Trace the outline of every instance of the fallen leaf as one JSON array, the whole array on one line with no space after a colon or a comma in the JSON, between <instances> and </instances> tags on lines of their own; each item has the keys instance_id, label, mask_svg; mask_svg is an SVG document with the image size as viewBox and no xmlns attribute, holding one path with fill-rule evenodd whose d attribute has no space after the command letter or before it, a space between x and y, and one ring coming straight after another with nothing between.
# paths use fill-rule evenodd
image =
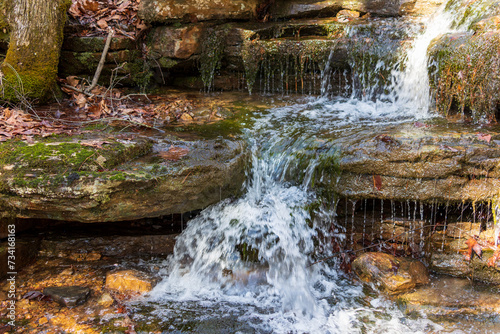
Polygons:
<instances>
[{"instance_id":1,"label":"fallen leaf","mask_svg":"<svg viewBox=\"0 0 500 334\"><path fill-rule=\"evenodd\" d=\"M86 103L87 103L87 99L84 94L81 94L81 93L76 96L76 100L75 101L78 107L81 108L85 107Z\"/></svg>"},{"instance_id":2,"label":"fallen leaf","mask_svg":"<svg viewBox=\"0 0 500 334\"><path fill-rule=\"evenodd\" d=\"M172 147L167 151L162 151L158 153L159 156L166 160L177 161L184 156L188 154L189 150L186 148L176 147Z\"/></svg>"},{"instance_id":3,"label":"fallen leaf","mask_svg":"<svg viewBox=\"0 0 500 334\"><path fill-rule=\"evenodd\" d=\"M475 239L471 237L465 242L468 247L466 258L468 261L472 260L473 255L473 251L480 259L482 256L482 247L477 243L476 239Z\"/></svg>"},{"instance_id":4,"label":"fallen leaf","mask_svg":"<svg viewBox=\"0 0 500 334\"><path fill-rule=\"evenodd\" d=\"M478 139L484 141L488 143L490 143L492 137L490 136L492 135L486 134L478 133L480 134L477 134Z\"/></svg>"},{"instance_id":5,"label":"fallen leaf","mask_svg":"<svg viewBox=\"0 0 500 334\"><path fill-rule=\"evenodd\" d=\"M488 261L487 263L489 267L495 267L496 262L500 260L500 250L496 250L493 255Z\"/></svg>"},{"instance_id":6,"label":"fallen leaf","mask_svg":"<svg viewBox=\"0 0 500 334\"><path fill-rule=\"evenodd\" d=\"M96 24L102 29L106 29L108 26L108 24L105 19L102 19L98 20Z\"/></svg>"},{"instance_id":7,"label":"fallen leaf","mask_svg":"<svg viewBox=\"0 0 500 334\"><path fill-rule=\"evenodd\" d=\"M73 87L77 87L80 81L77 77L78 76L70 76L66 77L66 80L68 84L69 85Z\"/></svg>"},{"instance_id":8,"label":"fallen leaf","mask_svg":"<svg viewBox=\"0 0 500 334\"><path fill-rule=\"evenodd\" d=\"M373 175L373 179L374 187L377 191L380 191L382 188L382 180L380 175Z\"/></svg>"}]
</instances>

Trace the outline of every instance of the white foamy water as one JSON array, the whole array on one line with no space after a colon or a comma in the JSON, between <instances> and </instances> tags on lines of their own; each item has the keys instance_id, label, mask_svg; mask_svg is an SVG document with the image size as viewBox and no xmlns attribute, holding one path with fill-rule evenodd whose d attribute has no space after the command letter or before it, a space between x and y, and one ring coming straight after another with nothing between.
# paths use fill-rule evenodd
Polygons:
<instances>
[{"instance_id":1,"label":"white foamy water","mask_svg":"<svg viewBox=\"0 0 500 334\"><path fill-rule=\"evenodd\" d=\"M334 202L331 210L324 208L313 222L306 207L317 198L310 188L318 160L312 159L304 165L299 164L300 159L294 153L304 149L314 138L317 129L331 124L328 117L319 119L294 107L275 108L272 114L263 115L248 133L252 146L252 166L246 187L246 194L235 200L226 200L205 210L190 222L177 241L174 255L166 263L164 271L165 278L150 294L146 304L157 306L151 314L168 324L173 323L171 330L221 333L219 326L228 326L223 319L235 326L227 332L258 333L347 333L388 332L423 333L430 328L440 328L425 319L409 320L391 303L375 296L369 297L363 293L363 289L339 272L335 261L314 263L314 251L323 248L322 258L332 255L328 241L334 235L339 238L344 237L340 228L336 227ZM285 181L290 176L303 182L292 185ZM194 327L183 327L183 321L194 322Z\"/></svg>"},{"instance_id":2,"label":"white foamy water","mask_svg":"<svg viewBox=\"0 0 500 334\"><path fill-rule=\"evenodd\" d=\"M395 123L429 116L429 100L426 49L433 38L451 29L454 17L442 12L430 23L426 32L417 38L406 58L405 72L394 72L391 85L393 91L380 99L323 97L287 107L277 108L261 116L246 134L251 147L251 167L243 196L239 199L225 200L205 210L189 224L177 240L174 255L167 260L161 273L165 277L143 302L135 305L149 307L146 319L160 323L166 332L231 333L423 333L442 330L439 326L423 318L409 319L392 303L374 294L366 294L361 286L342 274L334 260L311 264L319 258L315 251L323 249L319 257L324 258L332 254L330 243L331 238L345 238L335 216L336 203L327 203L317 212L316 219L311 218L307 206L316 200L316 194L311 190L314 178L322 176L315 173L318 159L303 161L297 153L315 141L318 134L333 131L347 125L367 126L376 123ZM300 180L291 183L286 180Z\"/></svg>"}]
</instances>

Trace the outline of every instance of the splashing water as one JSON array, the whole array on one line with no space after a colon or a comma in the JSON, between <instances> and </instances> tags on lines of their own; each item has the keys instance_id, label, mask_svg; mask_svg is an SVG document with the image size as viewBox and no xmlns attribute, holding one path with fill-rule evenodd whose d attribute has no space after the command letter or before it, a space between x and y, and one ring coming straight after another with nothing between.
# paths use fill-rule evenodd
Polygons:
<instances>
[{"instance_id":1,"label":"splashing water","mask_svg":"<svg viewBox=\"0 0 500 334\"><path fill-rule=\"evenodd\" d=\"M248 134L251 138L252 166L246 186L246 193L241 199L224 201L205 210L189 224L177 240L174 255L169 259L164 273L166 277L151 293L147 302L159 304L152 313L170 323L182 318L171 329L183 330L187 312L196 325L189 330L205 332L215 322L233 326L229 332L287 333L327 333L377 331L416 333L423 332L426 327L439 328L424 319L403 321L399 310L383 299L364 295L361 286L355 285L338 272L334 262L311 264L317 258L316 249L324 248L321 258L333 255L325 241L334 236L344 238L343 233L335 232L335 202L331 211L326 208L312 221L307 206L317 198L309 188L315 177L319 159L312 159L303 166L298 153L309 147L319 129L331 123L327 117L323 120L308 116L294 106L273 109L272 114L263 115ZM285 180L291 175L302 182L294 186Z\"/></svg>"},{"instance_id":2,"label":"splashing water","mask_svg":"<svg viewBox=\"0 0 500 334\"><path fill-rule=\"evenodd\" d=\"M318 199L310 187L315 178L322 177L318 172L319 158L303 162L300 152L311 147L319 133L341 131L343 126L355 124L364 126L378 122L388 123L428 116L429 100L426 49L433 38L451 29L454 17L441 11L428 26L427 31L418 38L408 53L404 72L393 73L391 93L382 99L339 98L331 99L326 97L287 107L277 108L259 118L247 135L251 148L252 165L246 185L246 192L240 199L224 201L205 210L190 222L177 241L174 254L167 261L163 270L164 279L138 307L147 306L150 312L168 331L270 333L422 333L441 329L426 319L407 319L394 305L380 297L364 293L362 287L345 278L338 270L334 260L311 264L318 259L332 255L328 242L333 238L346 238L336 221L336 202L325 204L312 219L307 206ZM317 254L317 249L324 249L323 253ZM292 184L291 179L301 181Z\"/></svg>"}]
</instances>

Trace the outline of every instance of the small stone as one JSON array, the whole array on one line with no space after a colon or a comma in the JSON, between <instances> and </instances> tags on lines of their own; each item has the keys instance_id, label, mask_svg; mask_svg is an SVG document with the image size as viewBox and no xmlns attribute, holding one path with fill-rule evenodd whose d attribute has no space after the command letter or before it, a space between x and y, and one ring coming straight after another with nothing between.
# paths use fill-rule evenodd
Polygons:
<instances>
[{"instance_id":1,"label":"small stone","mask_svg":"<svg viewBox=\"0 0 500 334\"><path fill-rule=\"evenodd\" d=\"M358 18L360 17L360 13L356 11L348 10L342 10L338 12L336 16L338 18L344 17L345 18Z\"/></svg>"},{"instance_id":2,"label":"small stone","mask_svg":"<svg viewBox=\"0 0 500 334\"><path fill-rule=\"evenodd\" d=\"M73 268L66 268L68 269L64 269L59 275L64 276L68 276L73 275L74 271Z\"/></svg>"},{"instance_id":3,"label":"small stone","mask_svg":"<svg viewBox=\"0 0 500 334\"><path fill-rule=\"evenodd\" d=\"M187 113L183 113L180 118L180 121L185 122L191 122L193 121L193 117Z\"/></svg>"},{"instance_id":4,"label":"small stone","mask_svg":"<svg viewBox=\"0 0 500 334\"><path fill-rule=\"evenodd\" d=\"M39 319L38 322L39 325L42 325L48 322L48 319L45 317L43 317Z\"/></svg>"},{"instance_id":5,"label":"small stone","mask_svg":"<svg viewBox=\"0 0 500 334\"><path fill-rule=\"evenodd\" d=\"M114 300L109 293L103 293L99 299L98 302L99 305L106 308L111 306L114 302Z\"/></svg>"},{"instance_id":6,"label":"small stone","mask_svg":"<svg viewBox=\"0 0 500 334\"><path fill-rule=\"evenodd\" d=\"M147 274L143 272L135 270L119 270L121 271L109 272L106 277L106 283L105 285L107 289L116 290L123 292L128 292L145 293L151 291L153 285L153 281L151 277Z\"/></svg>"},{"instance_id":7,"label":"small stone","mask_svg":"<svg viewBox=\"0 0 500 334\"><path fill-rule=\"evenodd\" d=\"M61 305L69 307L76 306L82 304L86 301L90 294L90 289L86 287L76 286L67 286L65 287L48 287L43 290L43 294L50 297L55 301Z\"/></svg>"},{"instance_id":8,"label":"small stone","mask_svg":"<svg viewBox=\"0 0 500 334\"><path fill-rule=\"evenodd\" d=\"M379 285L390 293L398 293L406 291L413 288L418 284L425 284L429 282L429 277L427 269L421 262L413 259L397 258L391 255L383 253L370 252L361 255L353 261L352 268L359 278L367 282L373 282Z\"/></svg>"}]
</instances>

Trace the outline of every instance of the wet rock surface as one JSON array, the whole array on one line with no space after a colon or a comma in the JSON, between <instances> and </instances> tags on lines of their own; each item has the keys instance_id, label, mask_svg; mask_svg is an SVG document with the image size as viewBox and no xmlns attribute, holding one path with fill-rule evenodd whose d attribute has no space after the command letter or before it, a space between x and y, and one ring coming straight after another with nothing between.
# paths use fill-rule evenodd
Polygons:
<instances>
[{"instance_id":1,"label":"wet rock surface","mask_svg":"<svg viewBox=\"0 0 500 334\"><path fill-rule=\"evenodd\" d=\"M43 290L43 294L51 298L56 302L64 306L71 307L83 304L86 301L90 294L90 289L86 287L78 286L64 286L60 287L48 287Z\"/></svg>"},{"instance_id":2,"label":"wet rock surface","mask_svg":"<svg viewBox=\"0 0 500 334\"><path fill-rule=\"evenodd\" d=\"M87 222L112 221L162 216L167 214L186 212L203 208L224 198L238 193L244 178L245 151L243 142L222 139L202 141L184 141L174 137L157 139L154 147L152 138L123 139L111 135L85 140L90 143L110 143L108 147L97 148L85 146L85 141L75 141L71 137L64 141L46 142L42 140L33 145L14 144L5 150L1 165L3 171L0 177L0 206L6 208L2 214L26 218L44 218ZM163 159L158 154L176 149L180 151ZM45 160L41 160L39 154L46 154ZM143 156L143 160L135 160L138 156Z\"/></svg>"},{"instance_id":3,"label":"wet rock surface","mask_svg":"<svg viewBox=\"0 0 500 334\"><path fill-rule=\"evenodd\" d=\"M499 299L497 287L478 284L466 279L460 279L443 276L432 278L431 284L417 288L410 292L401 294L396 297L404 309L406 314L411 316L414 313L422 313L429 317L432 321L438 321L444 324L451 330L467 330L467 332L474 333L498 332L500 329L500 325L498 321L499 311Z\"/></svg>"},{"instance_id":4,"label":"wet rock surface","mask_svg":"<svg viewBox=\"0 0 500 334\"><path fill-rule=\"evenodd\" d=\"M411 123L392 128L365 130L361 133L347 134L344 138L328 139L320 150L325 152L325 159L331 158L325 169L334 171L340 178L333 178L323 184L343 196L351 198L372 198L396 200L436 201L441 202L484 201L492 200L497 196L499 184L497 167L500 161L499 131L493 128L486 130L473 127L469 128L447 125Z\"/></svg>"},{"instance_id":5,"label":"wet rock surface","mask_svg":"<svg viewBox=\"0 0 500 334\"><path fill-rule=\"evenodd\" d=\"M361 280L368 282L372 282L380 286L389 293L398 293L410 290L419 284L427 284L429 281L429 276L426 267L418 260L402 258L397 258L388 254L371 252L362 254L355 259L352 264L353 270Z\"/></svg>"},{"instance_id":6,"label":"wet rock surface","mask_svg":"<svg viewBox=\"0 0 500 334\"><path fill-rule=\"evenodd\" d=\"M137 293L142 294L151 291L154 285L154 280L147 274L143 272L136 270L118 270L120 271L109 272L106 276L106 281L105 286L107 289L114 290L122 292Z\"/></svg>"}]
</instances>

